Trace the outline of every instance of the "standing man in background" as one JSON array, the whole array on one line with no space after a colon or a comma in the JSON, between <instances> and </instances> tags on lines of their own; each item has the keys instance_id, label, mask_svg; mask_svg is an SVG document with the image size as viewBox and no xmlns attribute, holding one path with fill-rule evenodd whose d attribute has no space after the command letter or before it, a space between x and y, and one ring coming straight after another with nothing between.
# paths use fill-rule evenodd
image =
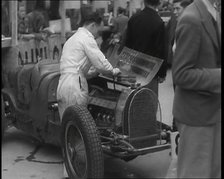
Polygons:
<instances>
[{"instance_id":1,"label":"standing man in background","mask_svg":"<svg viewBox=\"0 0 224 179\"><path fill-rule=\"evenodd\" d=\"M125 15L128 17L130 17L130 1L127 1L125 11Z\"/></svg>"},{"instance_id":2,"label":"standing man in background","mask_svg":"<svg viewBox=\"0 0 224 179\"><path fill-rule=\"evenodd\" d=\"M193 2L193 0L174 0L173 2L174 12L173 10L174 16L171 17L170 21L169 21L167 26L168 36L168 55L167 62L170 67L172 66L173 54L176 47L175 36L175 32L177 24L178 21L181 15L187 6ZM173 131L177 131L177 129L175 123L175 119L173 119L173 122L172 127ZM175 85L173 82L173 87L175 91Z\"/></svg>"},{"instance_id":3,"label":"standing man in background","mask_svg":"<svg viewBox=\"0 0 224 179\"><path fill-rule=\"evenodd\" d=\"M113 31L115 34L119 34L120 37L123 34L128 22L129 18L126 16L125 15L125 9L121 7L119 7L118 10L118 15L114 20L113 24L114 28L113 26Z\"/></svg>"},{"instance_id":4,"label":"standing man in background","mask_svg":"<svg viewBox=\"0 0 224 179\"><path fill-rule=\"evenodd\" d=\"M180 16L183 12L186 7L194 1L192 0L174 0L173 3L173 12L171 18L168 23L167 25L168 41L168 55L167 62L169 67L171 67L172 66L173 52L172 48L174 44L175 38L175 32L177 24L177 22Z\"/></svg>"},{"instance_id":5,"label":"standing man in background","mask_svg":"<svg viewBox=\"0 0 224 179\"><path fill-rule=\"evenodd\" d=\"M144 2L145 8L131 17L128 23L126 37L124 45L131 49L133 49L151 56L157 57L163 59L164 61L159 71L152 81L151 81L147 87L151 88L158 96L158 82L162 82L165 80L166 74L167 65L166 61L167 55L167 44L165 27L164 23L161 18L158 14L156 10L156 9L160 2L160 0L144 0Z\"/></svg>"},{"instance_id":6,"label":"standing man in background","mask_svg":"<svg viewBox=\"0 0 224 179\"><path fill-rule=\"evenodd\" d=\"M124 41L126 33L127 26L129 18L125 15L125 9L121 7L119 7L117 13L118 11L118 15L115 19L114 17L112 32L113 32L111 39L109 43L112 45L110 46L116 46L114 45L118 43L120 44Z\"/></svg>"},{"instance_id":7,"label":"standing man in background","mask_svg":"<svg viewBox=\"0 0 224 179\"><path fill-rule=\"evenodd\" d=\"M26 10L24 5L20 5L22 6L18 6L18 32L19 34L23 34L28 33L28 20L26 16Z\"/></svg>"},{"instance_id":8,"label":"standing man in background","mask_svg":"<svg viewBox=\"0 0 224 179\"><path fill-rule=\"evenodd\" d=\"M45 28L49 26L49 22L48 9L45 5L45 3L46 2L38 0L40 1L36 1L35 8L32 12L28 13L27 16L29 23L29 33L39 33Z\"/></svg>"},{"instance_id":9,"label":"standing man in background","mask_svg":"<svg viewBox=\"0 0 224 179\"><path fill-rule=\"evenodd\" d=\"M177 174L177 178L221 178L221 46L220 15L217 9L221 3L221 0L196 0L186 8L179 20L176 31L176 49L174 55L172 68L173 76L173 80L176 85L173 107L173 113L180 136L178 151Z\"/></svg>"}]
</instances>

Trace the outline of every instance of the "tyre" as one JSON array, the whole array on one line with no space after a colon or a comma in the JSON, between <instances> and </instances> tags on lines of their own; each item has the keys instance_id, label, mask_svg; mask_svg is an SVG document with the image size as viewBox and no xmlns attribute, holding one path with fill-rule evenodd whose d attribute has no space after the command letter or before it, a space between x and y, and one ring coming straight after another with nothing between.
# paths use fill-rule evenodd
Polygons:
<instances>
[{"instance_id":1,"label":"tyre","mask_svg":"<svg viewBox=\"0 0 224 179\"><path fill-rule=\"evenodd\" d=\"M62 148L65 165L68 174L70 179L74 179L97 178L103 178L104 174L104 162L103 151L101 145L99 136L97 130L96 125L92 117L87 108L78 106L70 106L65 110L62 121Z\"/></svg>"},{"instance_id":2,"label":"tyre","mask_svg":"<svg viewBox=\"0 0 224 179\"><path fill-rule=\"evenodd\" d=\"M5 106L3 98L3 96L1 93L1 117L2 131L2 139L3 139L5 131L7 127L7 120L5 114Z\"/></svg>"}]
</instances>

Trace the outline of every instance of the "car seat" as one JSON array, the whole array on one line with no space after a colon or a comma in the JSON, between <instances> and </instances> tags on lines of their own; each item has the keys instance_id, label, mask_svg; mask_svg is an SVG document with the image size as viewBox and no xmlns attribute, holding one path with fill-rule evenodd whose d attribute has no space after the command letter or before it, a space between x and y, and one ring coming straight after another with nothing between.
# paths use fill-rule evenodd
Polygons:
<instances>
[{"instance_id":1,"label":"car seat","mask_svg":"<svg viewBox=\"0 0 224 179\"><path fill-rule=\"evenodd\" d=\"M32 71L31 80L31 89L33 90L37 90L39 87L41 82L48 74L56 72L59 72L59 63L57 62L55 62L51 60L44 60L39 62L34 66L34 67Z\"/></svg>"}]
</instances>

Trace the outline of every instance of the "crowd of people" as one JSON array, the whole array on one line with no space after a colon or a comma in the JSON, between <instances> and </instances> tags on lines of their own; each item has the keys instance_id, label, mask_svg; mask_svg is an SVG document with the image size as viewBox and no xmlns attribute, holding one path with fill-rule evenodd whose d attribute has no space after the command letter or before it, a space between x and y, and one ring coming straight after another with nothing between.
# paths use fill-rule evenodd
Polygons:
<instances>
[{"instance_id":1,"label":"crowd of people","mask_svg":"<svg viewBox=\"0 0 224 179\"><path fill-rule=\"evenodd\" d=\"M35 38L41 40L46 40L47 35L51 32L48 30L49 24L49 20L52 20L51 6L44 1L40 0L42 1L34 1L35 3L33 9L27 12L25 8L25 1L20 1L18 5L18 30L19 38L24 39ZM56 15L56 18L60 18L57 8L54 14L54 18Z\"/></svg>"}]
</instances>

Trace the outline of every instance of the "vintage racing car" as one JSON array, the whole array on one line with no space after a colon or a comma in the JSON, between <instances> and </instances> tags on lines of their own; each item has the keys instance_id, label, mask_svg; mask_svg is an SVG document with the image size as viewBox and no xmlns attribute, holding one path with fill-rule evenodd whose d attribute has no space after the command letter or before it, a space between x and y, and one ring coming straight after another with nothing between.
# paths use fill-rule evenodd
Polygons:
<instances>
[{"instance_id":1,"label":"vintage racing car","mask_svg":"<svg viewBox=\"0 0 224 179\"><path fill-rule=\"evenodd\" d=\"M56 95L57 87L60 74L59 69L59 63L46 60L41 61L35 64L29 64L12 69L8 74L5 74L5 82L1 93L2 115L2 129L3 133L9 123L35 137L42 142L56 145L62 147L63 155L67 171L70 178L102 178L104 174L104 153L127 161L134 159L138 156L170 148L170 141L168 131L169 127L162 123L158 98L154 92L145 86L154 76L158 70L160 65L154 60L147 57L142 54L138 55L134 52L126 48L112 63L117 65L123 73L117 77L99 75L99 76L88 81L89 89L89 101L88 108L80 106L71 106L66 109L63 116L62 123L59 117Z\"/></svg>"}]
</instances>

